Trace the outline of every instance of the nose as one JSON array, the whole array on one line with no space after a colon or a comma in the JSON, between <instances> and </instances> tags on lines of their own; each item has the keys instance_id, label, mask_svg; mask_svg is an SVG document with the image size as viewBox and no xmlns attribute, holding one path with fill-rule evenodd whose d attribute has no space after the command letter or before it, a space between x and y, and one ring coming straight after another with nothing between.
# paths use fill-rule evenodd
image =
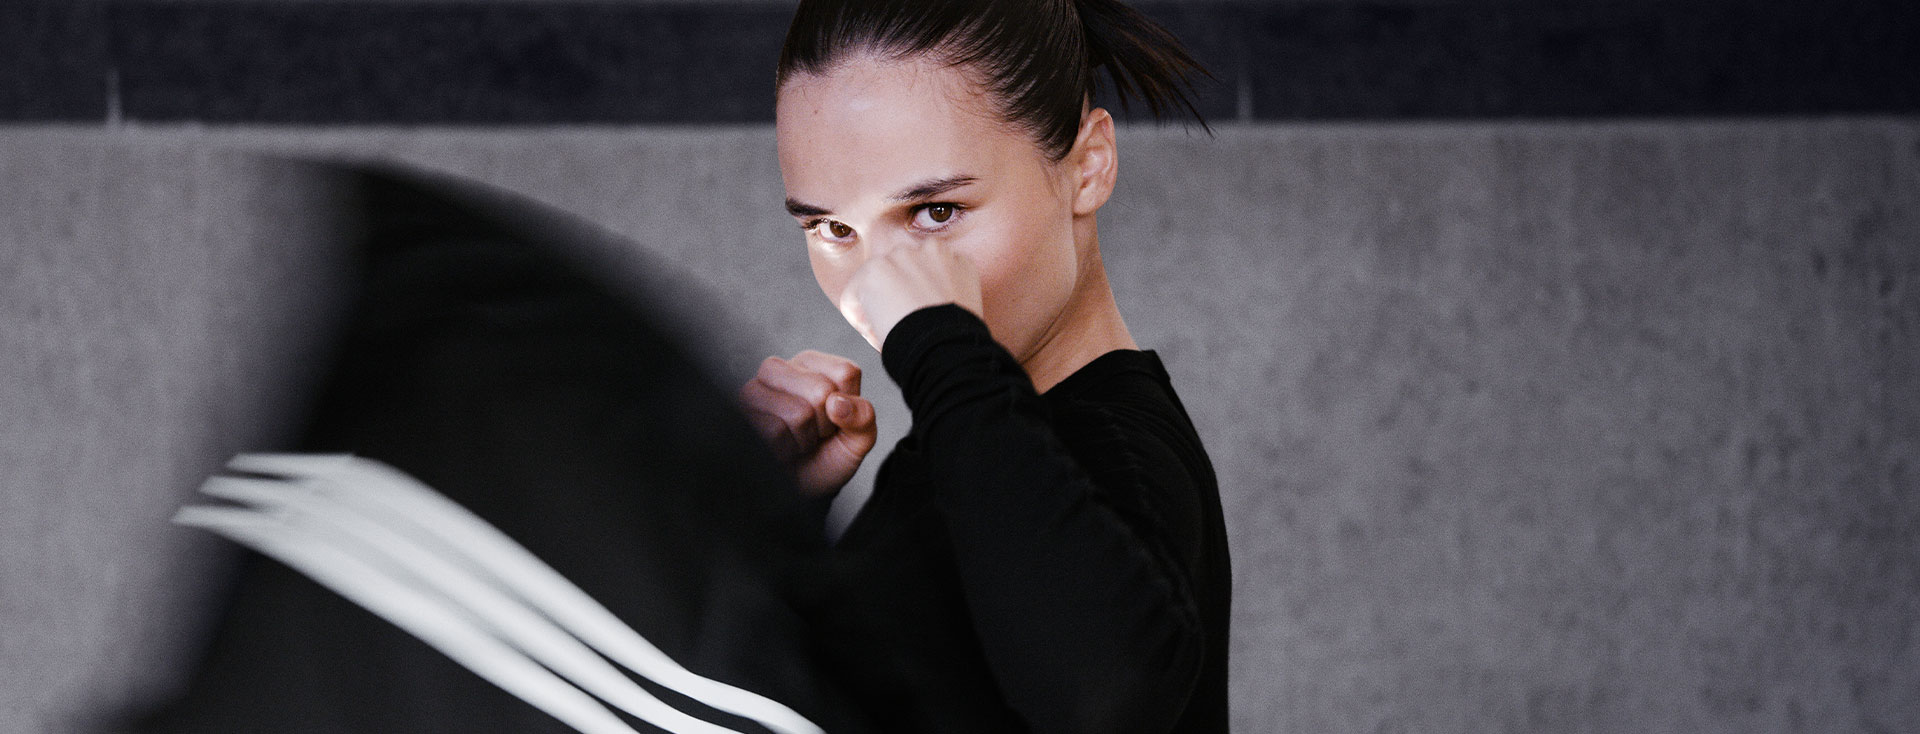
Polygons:
<instances>
[{"instance_id":1,"label":"nose","mask_svg":"<svg viewBox=\"0 0 1920 734\"><path fill-rule=\"evenodd\" d=\"M912 244L910 236L903 232L895 231L882 231L869 235L866 239L865 258L869 260L883 258L898 248Z\"/></svg>"}]
</instances>

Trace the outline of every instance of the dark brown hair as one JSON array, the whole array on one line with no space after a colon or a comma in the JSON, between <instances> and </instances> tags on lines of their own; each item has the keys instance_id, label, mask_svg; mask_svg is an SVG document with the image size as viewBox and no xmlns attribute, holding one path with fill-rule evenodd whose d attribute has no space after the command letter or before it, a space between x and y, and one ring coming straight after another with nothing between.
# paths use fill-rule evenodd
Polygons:
<instances>
[{"instance_id":1,"label":"dark brown hair","mask_svg":"<svg viewBox=\"0 0 1920 734\"><path fill-rule=\"evenodd\" d=\"M949 64L969 70L996 99L1003 119L1030 132L1050 159L1059 160L1069 152L1078 132L1083 104L1092 98L1100 69L1105 69L1124 110L1131 96L1140 98L1157 119L1184 111L1207 127L1193 102L1192 75L1208 75L1171 33L1139 12L1115 0L802 0L790 25L777 68L776 85L782 85L796 73L824 73L855 51L902 59L929 54Z\"/></svg>"}]
</instances>

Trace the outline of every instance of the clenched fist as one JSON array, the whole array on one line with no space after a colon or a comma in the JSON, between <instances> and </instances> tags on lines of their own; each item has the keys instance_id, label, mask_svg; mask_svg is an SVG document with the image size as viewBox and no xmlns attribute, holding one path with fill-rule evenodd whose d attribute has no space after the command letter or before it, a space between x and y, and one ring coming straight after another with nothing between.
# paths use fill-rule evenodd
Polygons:
<instances>
[{"instance_id":1,"label":"clenched fist","mask_svg":"<svg viewBox=\"0 0 1920 734\"><path fill-rule=\"evenodd\" d=\"M881 349L893 327L907 315L922 308L953 303L979 316L984 316L981 277L972 259L937 239L923 243L903 244L869 260L856 271L845 286L838 303L843 314L876 349Z\"/></svg>"},{"instance_id":2,"label":"clenched fist","mask_svg":"<svg viewBox=\"0 0 1920 734\"><path fill-rule=\"evenodd\" d=\"M762 363L755 377L741 388L738 398L751 424L794 475L803 493L811 497L830 496L838 492L850 479L874 445L877 437L874 407L860 395L861 372L857 364L843 357L807 350L788 360L770 356Z\"/></svg>"}]
</instances>

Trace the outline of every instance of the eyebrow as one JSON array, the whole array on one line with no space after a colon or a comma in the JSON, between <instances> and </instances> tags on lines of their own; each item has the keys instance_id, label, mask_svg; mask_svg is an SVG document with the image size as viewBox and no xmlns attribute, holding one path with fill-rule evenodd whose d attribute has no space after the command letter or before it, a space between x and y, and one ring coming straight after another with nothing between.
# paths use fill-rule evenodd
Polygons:
<instances>
[{"instance_id":1,"label":"eyebrow","mask_svg":"<svg viewBox=\"0 0 1920 734\"><path fill-rule=\"evenodd\" d=\"M956 188L976 182L977 178L970 175L959 175L950 177L925 181L917 184L894 195L891 199L902 202L922 200L936 196Z\"/></svg>"},{"instance_id":2,"label":"eyebrow","mask_svg":"<svg viewBox=\"0 0 1920 734\"><path fill-rule=\"evenodd\" d=\"M934 197L960 187L977 182L978 177L970 175L959 175L929 180L917 183L893 195L890 199L900 202L918 201ZM823 207L788 198L784 201L786 210L791 215L797 217L817 217L829 215L831 211Z\"/></svg>"},{"instance_id":3,"label":"eyebrow","mask_svg":"<svg viewBox=\"0 0 1920 734\"><path fill-rule=\"evenodd\" d=\"M804 203L788 197L785 202L785 207L789 214L796 217L813 217L824 216L831 213L827 209L813 205Z\"/></svg>"}]
</instances>

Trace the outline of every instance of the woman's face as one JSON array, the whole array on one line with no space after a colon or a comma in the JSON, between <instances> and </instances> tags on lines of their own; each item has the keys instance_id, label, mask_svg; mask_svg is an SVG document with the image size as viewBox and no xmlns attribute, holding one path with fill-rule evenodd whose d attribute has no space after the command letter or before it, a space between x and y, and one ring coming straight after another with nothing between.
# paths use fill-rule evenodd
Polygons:
<instances>
[{"instance_id":1,"label":"woman's face","mask_svg":"<svg viewBox=\"0 0 1920 734\"><path fill-rule=\"evenodd\" d=\"M997 118L990 100L959 70L924 60L886 60L864 55L851 58L825 74L792 76L778 92L777 139L789 210L802 225L814 274L822 290L877 349L879 345L843 292L849 279L867 260L897 248L937 239L973 261L981 277L984 318L998 341L1023 362L1049 339L1078 279L1071 171L1048 160L1033 139Z\"/></svg>"}]
</instances>

